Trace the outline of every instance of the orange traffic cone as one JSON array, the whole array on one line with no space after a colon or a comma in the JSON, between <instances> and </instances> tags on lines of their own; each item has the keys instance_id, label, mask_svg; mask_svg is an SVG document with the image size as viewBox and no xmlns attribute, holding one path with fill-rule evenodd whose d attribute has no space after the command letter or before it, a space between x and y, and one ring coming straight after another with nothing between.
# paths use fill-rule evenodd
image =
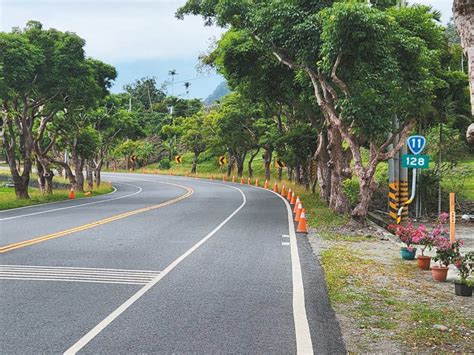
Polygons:
<instances>
[{"instance_id":1,"label":"orange traffic cone","mask_svg":"<svg viewBox=\"0 0 474 355\"><path fill-rule=\"evenodd\" d=\"M289 202L291 200L292 192L291 187L288 192L287 199Z\"/></svg>"},{"instance_id":2,"label":"orange traffic cone","mask_svg":"<svg viewBox=\"0 0 474 355\"><path fill-rule=\"evenodd\" d=\"M258 187L259 186L259 182L258 177L255 182L255 186Z\"/></svg>"},{"instance_id":3,"label":"orange traffic cone","mask_svg":"<svg viewBox=\"0 0 474 355\"><path fill-rule=\"evenodd\" d=\"M264 184L264 188L267 189L268 189L269 185L269 183L267 179L266 179Z\"/></svg>"},{"instance_id":4,"label":"orange traffic cone","mask_svg":"<svg viewBox=\"0 0 474 355\"><path fill-rule=\"evenodd\" d=\"M243 184L244 184L244 179L242 176L241 179L240 183Z\"/></svg>"},{"instance_id":5,"label":"orange traffic cone","mask_svg":"<svg viewBox=\"0 0 474 355\"><path fill-rule=\"evenodd\" d=\"M223 175L222 180L224 182L226 182L226 177L227 176Z\"/></svg>"},{"instance_id":6,"label":"orange traffic cone","mask_svg":"<svg viewBox=\"0 0 474 355\"><path fill-rule=\"evenodd\" d=\"M301 214L299 222L297 228L296 232L301 233L306 233L307 235L308 231L307 222L305 214L305 210L303 209Z\"/></svg>"},{"instance_id":7,"label":"orange traffic cone","mask_svg":"<svg viewBox=\"0 0 474 355\"><path fill-rule=\"evenodd\" d=\"M298 206L301 201L299 197L300 196L298 196L295 202L295 207L294 205L293 213L297 214L296 213L298 208Z\"/></svg>"},{"instance_id":8,"label":"orange traffic cone","mask_svg":"<svg viewBox=\"0 0 474 355\"><path fill-rule=\"evenodd\" d=\"M292 192L291 201L290 199L290 204L293 205L296 203L296 197L294 192Z\"/></svg>"},{"instance_id":9,"label":"orange traffic cone","mask_svg":"<svg viewBox=\"0 0 474 355\"><path fill-rule=\"evenodd\" d=\"M247 181L249 186L250 184L251 186L251 178L249 177Z\"/></svg>"},{"instance_id":10,"label":"orange traffic cone","mask_svg":"<svg viewBox=\"0 0 474 355\"><path fill-rule=\"evenodd\" d=\"M303 208L301 203L299 202L297 205L298 208L297 209L295 216L295 222L299 222L300 220L300 219L302 212Z\"/></svg>"},{"instance_id":11,"label":"orange traffic cone","mask_svg":"<svg viewBox=\"0 0 474 355\"><path fill-rule=\"evenodd\" d=\"M278 193L279 192L278 185L275 181L275 183L273 189L274 192Z\"/></svg>"},{"instance_id":12,"label":"orange traffic cone","mask_svg":"<svg viewBox=\"0 0 474 355\"><path fill-rule=\"evenodd\" d=\"M232 178L232 182L235 183L236 179L235 180L235 175L233 175Z\"/></svg>"},{"instance_id":13,"label":"orange traffic cone","mask_svg":"<svg viewBox=\"0 0 474 355\"><path fill-rule=\"evenodd\" d=\"M210 180L213 180L213 175L211 173Z\"/></svg>"},{"instance_id":14,"label":"orange traffic cone","mask_svg":"<svg viewBox=\"0 0 474 355\"><path fill-rule=\"evenodd\" d=\"M69 199L75 199L75 192L73 188L71 188L69 194Z\"/></svg>"},{"instance_id":15,"label":"orange traffic cone","mask_svg":"<svg viewBox=\"0 0 474 355\"><path fill-rule=\"evenodd\" d=\"M287 192L286 191L285 185L282 185L281 194L281 196L285 196Z\"/></svg>"},{"instance_id":16,"label":"orange traffic cone","mask_svg":"<svg viewBox=\"0 0 474 355\"><path fill-rule=\"evenodd\" d=\"M185 173L185 177L188 177L189 174L187 170Z\"/></svg>"}]
</instances>

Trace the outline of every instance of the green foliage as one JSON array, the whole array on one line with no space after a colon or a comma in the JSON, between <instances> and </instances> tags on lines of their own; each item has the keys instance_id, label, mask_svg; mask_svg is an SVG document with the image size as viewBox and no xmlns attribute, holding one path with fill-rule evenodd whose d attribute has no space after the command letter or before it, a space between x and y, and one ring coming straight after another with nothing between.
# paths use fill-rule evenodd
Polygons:
<instances>
[{"instance_id":1,"label":"green foliage","mask_svg":"<svg viewBox=\"0 0 474 355\"><path fill-rule=\"evenodd\" d=\"M159 165L160 169L164 169L165 170L170 169L171 166L170 161L168 158L164 158L159 161Z\"/></svg>"},{"instance_id":2,"label":"green foliage","mask_svg":"<svg viewBox=\"0 0 474 355\"><path fill-rule=\"evenodd\" d=\"M359 201L360 197L359 194L359 184L357 180L351 179L347 179L343 181L343 187L345 195L346 195L350 202L352 206L356 205Z\"/></svg>"}]
</instances>

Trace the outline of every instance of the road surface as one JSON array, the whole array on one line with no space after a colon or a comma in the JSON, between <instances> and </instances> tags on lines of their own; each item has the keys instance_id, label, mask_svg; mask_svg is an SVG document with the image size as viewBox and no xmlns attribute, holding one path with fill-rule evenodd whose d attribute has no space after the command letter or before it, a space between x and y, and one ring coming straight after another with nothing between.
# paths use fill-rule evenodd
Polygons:
<instances>
[{"instance_id":1,"label":"road surface","mask_svg":"<svg viewBox=\"0 0 474 355\"><path fill-rule=\"evenodd\" d=\"M334 314L330 307L321 270L304 236L296 234L289 222L288 206L284 200L270 191L244 185L188 178L133 174L105 174L104 179L112 181L116 191L107 195L0 212L1 245L0 250L0 326L2 330L0 350L1 354L48 353L203 353L219 352L250 353L344 353L345 349Z\"/></svg>"}]
</instances>

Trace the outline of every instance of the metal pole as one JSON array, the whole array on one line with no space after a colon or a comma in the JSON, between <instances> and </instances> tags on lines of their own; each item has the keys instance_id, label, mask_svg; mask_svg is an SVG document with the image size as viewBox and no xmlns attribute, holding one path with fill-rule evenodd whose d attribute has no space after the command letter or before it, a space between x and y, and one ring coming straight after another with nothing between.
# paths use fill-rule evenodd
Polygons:
<instances>
[{"instance_id":1,"label":"metal pole","mask_svg":"<svg viewBox=\"0 0 474 355\"><path fill-rule=\"evenodd\" d=\"M398 213L397 224L400 224L402 212L405 206L411 204L415 198L416 186L417 169L412 169L412 188L411 195L408 201L407 201L399 208Z\"/></svg>"}]
</instances>

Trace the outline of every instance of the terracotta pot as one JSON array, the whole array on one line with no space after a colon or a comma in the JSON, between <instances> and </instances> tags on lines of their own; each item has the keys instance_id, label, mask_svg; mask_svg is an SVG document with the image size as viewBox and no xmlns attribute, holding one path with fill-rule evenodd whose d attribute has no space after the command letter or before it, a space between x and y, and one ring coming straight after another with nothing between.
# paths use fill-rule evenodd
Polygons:
<instances>
[{"instance_id":1,"label":"terracotta pot","mask_svg":"<svg viewBox=\"0 0 474 355\"><path fill-rule=\"evenodd\" d=\"M418 255L417 260L418 268L424 270L429 270L430 268L431 257L429 256Z\"/></svg>"},{"instance_id":2,"label":"terracotta pot","mask_svg":"<svg viewBox=\"0 0 474 355\"><path fill-rule=\"evenodd\" d=\"M439 266L433 266L432 269L432 277L434 281L443 282L445 282L447 278L448 268L449 267Z\"/></svg>"}]
</instances>

